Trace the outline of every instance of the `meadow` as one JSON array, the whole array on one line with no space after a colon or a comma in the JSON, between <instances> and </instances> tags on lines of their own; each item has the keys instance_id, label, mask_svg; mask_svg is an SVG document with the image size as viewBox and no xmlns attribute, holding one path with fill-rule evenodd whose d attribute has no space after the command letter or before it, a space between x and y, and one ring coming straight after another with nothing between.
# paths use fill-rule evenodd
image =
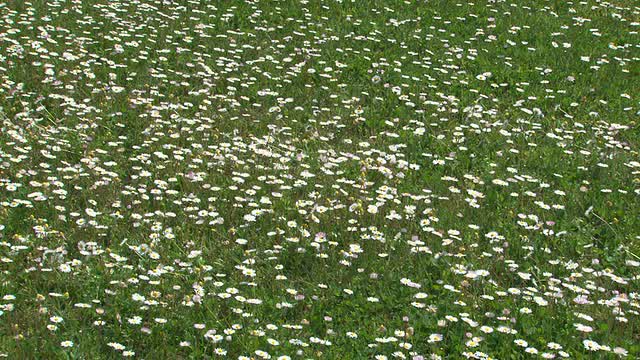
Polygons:
<instances>
[{"instance_id":1,"label":"meadow","mask_svg":"<svg viewBox=\"0 0 640 360\"><path fill-rule=\"evenodd\" d=\"M468 2L446 1L256 0L234 1L172 0L0 0L0 357L11 359L358 359L640 359L640 2L629 0L598 1L504 0Z\"/></svg>"}]
</instances>

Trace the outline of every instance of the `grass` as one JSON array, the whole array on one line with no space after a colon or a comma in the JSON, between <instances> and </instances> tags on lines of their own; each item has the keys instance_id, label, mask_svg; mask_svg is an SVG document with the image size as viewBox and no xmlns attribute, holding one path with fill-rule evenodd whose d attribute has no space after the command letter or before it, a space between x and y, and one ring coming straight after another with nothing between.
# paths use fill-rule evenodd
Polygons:
<instances>
[{"instance_id":1,"label":"grass","mask_svg":"<svg viewBox=\"0 0 640 360\"><path fill-rule=\"evenodd\" d=\"M0 2L0 206L0 354L11 359L93 359L131 357L150 359L266 358L285 359L593 358L639 357L640 195L639 131L640 9L635 2L495 1L491 2L409 1L256 1L211 3L202 1L64 1Z\"/></svg>"}]
</instances>

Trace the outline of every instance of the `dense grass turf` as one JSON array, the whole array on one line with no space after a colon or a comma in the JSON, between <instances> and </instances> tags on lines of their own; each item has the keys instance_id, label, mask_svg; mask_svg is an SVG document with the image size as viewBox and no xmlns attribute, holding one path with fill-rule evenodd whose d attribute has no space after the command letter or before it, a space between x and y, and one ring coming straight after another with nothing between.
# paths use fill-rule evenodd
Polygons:
<instances>
[{"instance_id":1,"label":"dense grass turf","mask_svg":"<svg viewBox=\"0 0 640 360\"><path fill-rule=\"evenodd\" d=\"M640 112L640 9L636 1L297 1L264 1L36 0L3 2L0 7L0 353L11 359L106 359L130 356L147 359L290 359L591 358L640 357L640 169L638 120Z\"/></svg>"}]
</instances>

